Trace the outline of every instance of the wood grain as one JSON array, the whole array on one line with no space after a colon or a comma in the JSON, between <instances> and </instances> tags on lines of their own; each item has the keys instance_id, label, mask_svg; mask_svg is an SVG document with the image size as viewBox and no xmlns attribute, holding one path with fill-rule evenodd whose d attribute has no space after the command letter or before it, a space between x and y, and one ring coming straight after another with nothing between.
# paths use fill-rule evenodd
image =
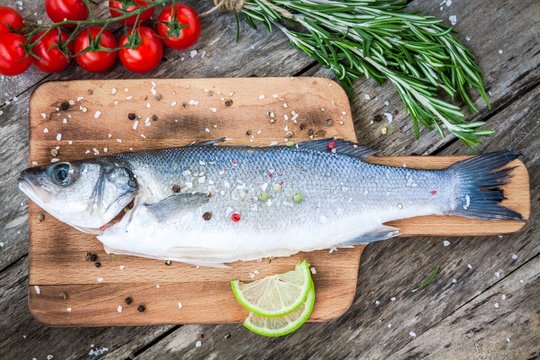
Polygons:
<instances>
[{"instance_id":1,"label":"wood grain","mask_svg":"<svg viewBox=\"0 0 540 360\"><path fill-rule=\"evenodd\" d=\"M68 160L115 152L179 146L194 142L227 136L230 144L268 145L276 140L282 143L289 140L285 131L293 131L295 141L309 139L308 134L314 133L319 137L335 136L355 140L348 101L342 89L331 80L316 78L267 78L259 79L142 80L49 82L38 87L30 100L30 164L48 164L51 160L51 149L58 150L57 159ZM30 285L38 285L42 292L38 294L30 288L30 309L37 319L48 324L77 325L192 323L216 323L239 322L247 315L236 303L228 287L228 281L237 278L249 282L249 275L257 269L261 276L286 271L299 259L305 258L319 270L315 279L318 295L311 321L322 321L338 317L349 307L354 295L359 260L363 247L341 250L337 254L321 251L271 261L236 263L229 269L200 269L182 264L167 266L160 261L105 254L101 245L93 236L81 233L47 215L43 222L37 219L43 211L33 204L30 208ZM432 216L400 221L392 224L401 228L403 236L426 235L499 234L518 230L524 223L511 221L495 222L477 221L455 217L438 217ZM529 217L528 173L521 162L516 161L513 182L506 187L507 205ZM425 157L375 158L371 161L392 165L425 168L445 168L460 158L431 158ZM150 310L142 314L132 311L116 312L129 292L135 294ZM84 258L87 252L97 253L102 267L98 268ZM128 112L139 116L137 129L127 117ZM71 100L73 104L66 110L59 109L60 103ZM60 293L69 294L67 303L58 297ZM178 311L178 301L186 305L185 311ZM87 303L91 293L94 299L92 307ZM276 120L271 122L268 112L273 112ZM207 307L209 303L214 304L213 311ZM149 120L156 114L158 121Z\"/></svg>"},{"instance_id":2,"label":"wood grain","mask_svg":"<svg viewBox=\"0 0 540 360\"><path fill-rule=\"evenodd\" d=\"M274 141L285 143L287 131L294 131L293 141L306 140L310 130L319 136L337 136L356 141L347 96L337 84L327 79L285 78L235 79L155 80L155 91L160 94L160 101L152 94L152 80L49 82L38 87L30 100L30 163L46 164L51 162L51 149L59 147L58 159L65 160L94 156L94 150L113 152L180 146L191 142L226 137L230 138L229 144L269 145ZM140 324L241 322L247 315L236 302L227 284L231 279L251 280L250 273L258 271L259 277L290 270L298 260L306 258L321 274L314 279L317 290L317 302L311 321L322 321L337 317L347 310L354 297L359 260L363 246L332 253L323 251L258 262L236 263L226 270L201 268L183 264L166 265L161 261L105 254L101 244L92 236L79 232L46 215L44 222L37 219L42 210L31 203L29 211L30 224L29 301L32 314L41 322L53 325L127 325ZM138 313L135 306L125 306L125 311L117 312L118 306L123 304L125 296L130 296L139 304L144 303L148 311ZM98 253L100 268L85 259L87 252ZM132 112L140 115L138 129L126 116ZM75 103L66 111L58 110L59 104L74 99ZM145 120L155 114L159 118L145 127ZM277 121L270 123L269 111L274 112ZM59 293L69 294L67 300L60 299ZM296 123L291 120L296 112L299 116ZM35 293L34 284L39 286L40 294ZM326 120L331 118L335 121L331 127ZM181 311L178 301L185 305ZM59 142L56 134L63 134Z\"/></svg>"}]
</instances>

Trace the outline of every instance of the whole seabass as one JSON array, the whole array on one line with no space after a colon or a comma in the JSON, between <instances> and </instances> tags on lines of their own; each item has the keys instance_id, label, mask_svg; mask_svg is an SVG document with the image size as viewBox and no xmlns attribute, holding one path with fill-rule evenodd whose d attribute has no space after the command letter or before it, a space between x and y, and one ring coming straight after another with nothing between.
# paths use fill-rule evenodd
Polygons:
<instances>
[{"instance_id":1,"label":"whole seabass","mask_svg":"<svg viewBox=\"0 0 540 360\"><path fill-rule=\"evenodd\" d=\"M399 235L399 229L383 225L387 221L429 214L454 215L483 219L522 219L521 215L498 204L503 198L501 187L509 178L511 169L502 167L517 157L517 153L506 151L495 152L460 162L444 170L420 170L371 164L362 159L374 153L370 149L344 140L326 139L300 143L294 146L254 147L214 146L219 140L177 148L143 152L124 153L88 160L57 163L22 171L18 186L36 203L56 218L85 232L96 233L108 252L184 262L198 265L215 266L239 260L249 260L273 256L288 256L298 252L347 246L390 238ZM134 206L124 213L125 208L132 202ZM121 220L112 221L122 213Z\"/></svg>"}]
</instances>

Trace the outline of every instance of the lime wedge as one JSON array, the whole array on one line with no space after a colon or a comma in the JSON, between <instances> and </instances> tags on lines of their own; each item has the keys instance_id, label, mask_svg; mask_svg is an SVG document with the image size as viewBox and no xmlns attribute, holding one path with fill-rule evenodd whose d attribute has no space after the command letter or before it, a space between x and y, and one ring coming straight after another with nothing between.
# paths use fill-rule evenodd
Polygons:
<instances>
[{"instance_id":1,"label":"lime wedge","mask_svg":"<svg viewBox=\"0 0 540 360\"><path fill-rule=\"evenodd\" d=\"M304 260L303 262L296 264L295 270L282 274L278 274L271 276L249 283L243 283L237 280L231 282L231 287L234 295L240 304L254 314L265 317L276 317L289 314L298 309L306 300L310 291L313 287L310 268L308 263Z\"/></svg>"},{"instance_id":2,"label":"lime wedge","mask_svg":"<svg viewBox=\"0 0 540 360\"><path fill-rule=\"evenodd\" d=\"M278 317L262 317L250 312L243 325L249 330L260 335L271 337L283 336L291 333L295 331L307 321L313 309L315 300L315 291L312 286L305 301L300 307L289 314Z\"/></svg>"}]
</instances>

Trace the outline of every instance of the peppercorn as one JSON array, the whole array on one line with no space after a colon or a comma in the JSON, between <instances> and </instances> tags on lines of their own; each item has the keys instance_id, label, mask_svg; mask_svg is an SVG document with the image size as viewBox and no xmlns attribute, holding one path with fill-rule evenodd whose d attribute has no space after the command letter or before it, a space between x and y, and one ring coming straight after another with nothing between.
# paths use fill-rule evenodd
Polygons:
<instances>
[{"instance_id":1,"label":"peppercorn","mask_svg":"<svg viewBox=\"0 0 540 360\"><path fill-rule=\"evenodd\" d=\"M305 123L301 123L303 124L300 124L300 130L304 130L306 128L306 124Z\"/></svg>"},{"instance_id":2,"label":"peppercorn","mask_svg":"<svg viewBox=\"0 0 540 360\"><path fill-rule=\"evenodd\" d=\"M172 264L171 260L166 260L165 263L165 265L170 266Z\"/></svg>"},{"instance_id":3,"label":"peppercorn","mask_svg":"<svg viewBox=\"0 0 540 360\"><path fill-rule=\"evenodd\" d=\"M330 118L326 120L327 126L332 126L334 123L333 119L330 119Z\"/></svg>"},{"instance_id":4,"label":"peppercorn","mask_svg":"<svg viewBox=\"0 0 540 360\"><path fill-rule=\"evenodd\" d=\"M289 131L286 133L286 137L288 138L292 138L294 135L295 134L291 131Z\"/></svg>"},{"instance_id":5,"label":"peppercorn","mask_svg":"<svg viewBox=\"0 0 540 360\"><path fill-rule=\"evenodd\" d=\"M212 217L212 213L210 212L204 212L202 216L205 221L209 221Z\"/></svg>"},{"instance_id":6,"label":"peppercorn","mask_svg":"<svg viewBox=\"0 0 540 360\"><path fill-rule=\"evenodd\" d=\"M101 263L99 262L95 262L95 266L98 268L102 267L101 266Z\"/></svg>"},{"instance_id":7,"label":"peppercorn","mask_svg":"<svg viewBox=\"0 0 540 360\"><path fill-rule=\"evenodd\" d=\"M88 89L87 91L89 95L92 95L93 94L93 90L92 89Z\"/></svg>"},{"instance_id":8,"label":"peppercorn","mask_svg":"<svg viewBox=\"0 0 540 360\"><path fill-rule=\"evenodd\" d=\"M152 120L155 121L159 120L158 119L158 116L155 114L152 115Z\"/></svg>"},{"instance_id":9,"label":"peppercorn","mask_svg":"<svg viewBox=\"0 0 540 360\"><path fill-rule=\"evenodd\" d=\"M136 114L134 113L129 113L128 115L128 119L131 120L135 120L136 118Z\"/></svg>"},{"instance_id":10,"label":"peppercorn","mask_svg":"<svg viewBox=\"0 0 540 360\"><path fill-rule=\"evenodd\" d=\"M314 130L310 128L309 130L308 128L308 136L310 136L314 135Z\"/></svg>"},{"instance_id":11,"label":"peppercorn","mask_svg":"<svg viewBox=\"0 0 540 360\"><path fill-rule=\"evenodd\" d=\"M138 306L137 309L139 312L144 312L145 310L146 309L144 304L142 304Z\"/></svg>"},{"instance_id":12,"label":"peppercorn","mask_svg":"<svg viewBox=\"0 0 540 360\"><path fill-rule=\"evenodd\" d=\"M45 219L45 218L44 214L40 213L37 217L38 221L41 222Z\"/></svg>"},{"instance_id":13,"label":"peppercorn","mask_svg":"<svg viewBox=\"0 0 540 360\"><path fill-rule=\"evenodd\" d=\"M63 111L65 111L69 109L70 105L68 101L65 101L60 104L60 109Z\"/></svg>"},{"instance_id":14,"label":"peppercorn","mask_svg":"<svg viewBox=\"0 0 540 360\"><path fill-rule=\"evenodd\" d=\"M247 130L246 133L247 136L251 136L252 134L252 130Z\"/></svg>"},{"instance_id":15,"label":"peppercorn","mask_svg":"<svg viewBox=\"0 0 540 360\"><path fill-rule=\"evenodd\" d=\"M69 297L68 296L66 292L60 292L59 295L60 298L64 300L65 300Z\"/></svg>"},{"instance_id":16,"label":"peppercorn","mask_svg":"<svg viewBox=\"0 0 540 360\"><path fill-rule=\"evenodd\" d=\"M179 193L181 190L180 186L176 184L175 183L172 187L172 191L175 193Z\"/></svg>"},{"instance_id":17,"label":"peppercorn","mask_svg":"<svg viewBox=\"0 0 540 360\"><path fill-rule=\"evenodd\" d=\"M126 297L124 300L127 305L130 305L133 301L134 300L130 297Z\"/></svg>"},{"instance_id":18,"label":"peppercorn","mask_svg":"<svg viewBox=\"0 0 540 360\"><path fill-rule=\"evenodd\" d=\"M378 114L374 116L373 119L374 122L381 122L383 119L381 115L379 114Z\"/></svg>"},{"instance_id":19,"label":"peppercorn","mask_svg":"<svg viewBox=\"0 0 540 360\"><path fill-rule=\"evenodd\" d=\"M233 100L231 99L227 99L227 101L226 99L224 103L225 105L225 106L229 107L233 104Z\"/></svg>"},{"instance_id":20,"label":"peppercorn","mask_svg":"<svg viewBox=\"0 0 540 360\"><path fill-rule=\"evenodd\" d=\"M187 102L183 102L182 105L185 109L186 108L188 107L188 103Z\"/></svg>"},{"instance_id":21,"label":"peppercorn","mask_svg":"<svg viewBox=\"0 0 540 360\"><path fill-rule=\"evenodd\" d=\"M94 253L89 253L89 251L86 255L86 259L90 261L95 262L97 259L97 255Z\"/></svg>"}]
</instances>

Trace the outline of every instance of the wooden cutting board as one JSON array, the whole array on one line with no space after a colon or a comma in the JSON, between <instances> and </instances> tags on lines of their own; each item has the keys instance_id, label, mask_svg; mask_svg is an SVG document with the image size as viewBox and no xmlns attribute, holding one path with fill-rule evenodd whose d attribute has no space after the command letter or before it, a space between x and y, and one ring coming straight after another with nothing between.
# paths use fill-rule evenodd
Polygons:
<instances>
[{"instance_id":1,"label":"wooden cutting board","mask_svg":"<svg viewBox=\"0 0 540 360\"><path fill-rule=\"evenodd\" d=\"M228 137L227 145L243 144L265 146L305 140L333 136L356 141L349 103L346 95L336 82L321 78L238 78L234 79L104 80L53 82L45 83L35 90L30 101L30 165L50 164L54 157L62 161L85 158L111 153L180 146L196 141ZM248 314L234 299L229 286L231 278L246 281L291 270L297 261L305 258L316 270L314 277L317 293L316 304L310 321L326 321L340 316L350 307L355 294L360 258L364 246L332 252L322 251L303 253L287 258L236 263L227 269L206 268L135 257L106 254L100 242L91 235L84 234L56 220L31 203L29 209L30 236L29 251L29 308L36 319L48 325L80 326L210 323L231 323L243 321ZM496 235L518 231L525 224L512 221L482 221L453 217L426 216L390 223L400 228L403 236L431 235L436 236L481 235ZM514 161L514 176L505 189L505 205L529 217L530 205L528 173L521 161ZM423 168L444 168L464 157L411 157L375 158L369 160L385 164ZM100 267L86 258L89 253L96 254ZM129 112L138 115L137 121L128 120ZM136 310L142 303L146 309L142 312ZM129 297L133 301L128 305L125 300ZM59 150L55 157L50 151ZM64 102L71 105L65 110ZM293 137L287 139L289 130Z\"/></svg>"}]
</instances>

